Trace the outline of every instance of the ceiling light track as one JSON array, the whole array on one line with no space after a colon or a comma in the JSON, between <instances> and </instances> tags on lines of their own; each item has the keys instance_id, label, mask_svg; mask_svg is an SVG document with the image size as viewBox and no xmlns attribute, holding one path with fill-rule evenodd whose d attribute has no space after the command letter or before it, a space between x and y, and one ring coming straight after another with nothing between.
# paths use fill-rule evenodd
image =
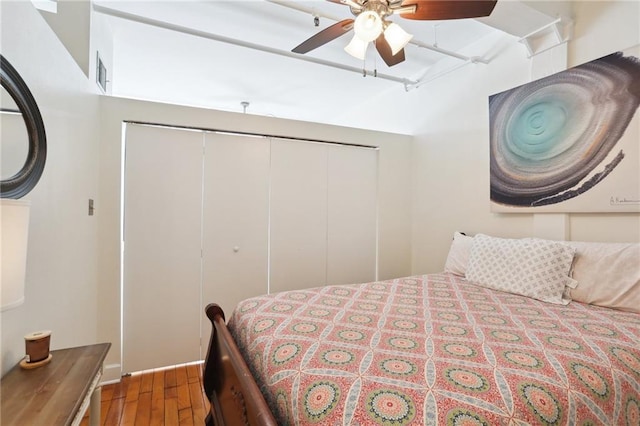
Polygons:
<instances>
[{"instance_id":1,"label":"ceiling light track","mask_svg":"<svg viewBox=\"0 0 640 426\"><path fill-rule=\"evenodd\" d=\"M242 47L312 63L352 72L367 76L373 76L381 79L409 85L415 84L416 81L387 74L379 73L375 70L371 71L330 61L320 59L296 54L288 51L278 49L220 35L158 20L92 3L94 11L105 15L172 31Z\"/></svg>"}]
</instances>

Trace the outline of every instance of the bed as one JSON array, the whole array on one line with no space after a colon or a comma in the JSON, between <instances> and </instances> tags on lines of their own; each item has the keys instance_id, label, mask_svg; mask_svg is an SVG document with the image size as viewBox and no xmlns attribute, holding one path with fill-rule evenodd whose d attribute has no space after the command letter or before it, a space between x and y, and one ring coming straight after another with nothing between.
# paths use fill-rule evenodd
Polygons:
<instances>
[{"instance_id":1,"label":"bed","mask_svg":"<svg viewBox=\"0 0 640 426\"><path fill-rule=\"evenodd\" d=\"M640 314L624 304L637 301L640 252L637 245L621 245L608 252L599 245L590 260L589 245L573 249L570 266L558 304L470 280L469 271L478 257L474 251L463 262L464 275L457 270L453 243L444 272L359 284L328 286L255 297L240 302L227 321L219 306L212 304L205 310L214 327L204 370L204 387L212 405L208 424L278 425L293 424L367 425L444 424L461 425L588 424L640 425ZM603 298L588 285L611 288L609 281L590 284L585 276L604 259L609 271L625 269L623 301L616 292L614 308L566 300L572 286L588 293L581 298ZM524 255L510 245L500 258ZM617 258L606 257L615 251Z\"/></svg>"}]
</instances>

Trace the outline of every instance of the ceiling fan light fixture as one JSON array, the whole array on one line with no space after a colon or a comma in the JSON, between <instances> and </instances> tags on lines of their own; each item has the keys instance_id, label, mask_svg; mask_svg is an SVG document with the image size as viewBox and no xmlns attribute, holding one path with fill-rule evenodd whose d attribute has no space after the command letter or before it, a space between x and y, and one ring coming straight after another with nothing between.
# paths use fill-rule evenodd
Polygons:
<instances>
[{"instance_id":1,"label":"ceiling fan light fixture","mask_svg":"<svg viewBox=\"0 0 640 426\"><path fill-rule=\"evenodd\" d=\"M359 14L355 20L354 27L355 34L364 42L369 42L374 40L382 33L383 27L382 18L374 11L368 10Z\"/></svg>"},{"instance_id":2,"label":"ceiling fan light fixture","mask_svg":"<svg viewBox=\"0 0 640 426\"><path fill-rule=\"evenodd\" d=\"M398 25L394 23L390 23L387 27L384 32L384 36L390 47L391 47L392 55L395 55L406 46L413 37L413 35L409 34Z\"/></svg>"},{"instance_id":3,"label":"ceiling fan light fixture","mask_svg":"<svg viewBox=\"0 0 640 426\"><path fill-rule=\"evenodd\" d=\"M366 51L369 43L362 40L355 34L348 45L343 49L352 56L361 60L364 60L366 55Z\"/></svg>"}]
</instances>

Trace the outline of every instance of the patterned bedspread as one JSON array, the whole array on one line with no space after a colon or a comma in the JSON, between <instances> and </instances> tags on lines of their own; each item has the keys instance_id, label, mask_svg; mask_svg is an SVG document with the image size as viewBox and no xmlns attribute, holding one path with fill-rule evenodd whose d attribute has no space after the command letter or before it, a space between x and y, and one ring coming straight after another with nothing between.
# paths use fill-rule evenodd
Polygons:
<instances>
[{"instance_id":1,"label":"patterned bedspread","mask_svg":"<svg viewBox=\"0 0 640 426\"><path fill-rule=\"evenodd\" d=\"M640 315L572 302L567 306L554 305L469 284L464 279L448 274L432 274L372 283L325 287L252 298L240 303L230 318L229 328L280 424L367 425L442 424L465 425L577 424L640 425Z\"/></svg>"}]
</instances>

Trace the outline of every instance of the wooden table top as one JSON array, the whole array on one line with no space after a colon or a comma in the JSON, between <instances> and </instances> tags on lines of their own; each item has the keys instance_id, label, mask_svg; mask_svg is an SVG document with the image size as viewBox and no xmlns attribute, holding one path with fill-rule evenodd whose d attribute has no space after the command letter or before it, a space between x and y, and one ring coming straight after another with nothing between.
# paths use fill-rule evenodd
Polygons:
<instances>
[{"instance_id":1,"label":"wooden table top","mask_svg":"<svg viewBox=\"0 0 640 426\"><path fill-rule=\"evenodd\" d=\"M52 359L47 365L33 369L22 369L18 364L2 378L0 391L1 407L0 413L2 425L67 425L71 424L83 401L90 391L93 380L100 371L111 344L103 343L73 348L51 351Z\"/></svg>"}]
</instances>

